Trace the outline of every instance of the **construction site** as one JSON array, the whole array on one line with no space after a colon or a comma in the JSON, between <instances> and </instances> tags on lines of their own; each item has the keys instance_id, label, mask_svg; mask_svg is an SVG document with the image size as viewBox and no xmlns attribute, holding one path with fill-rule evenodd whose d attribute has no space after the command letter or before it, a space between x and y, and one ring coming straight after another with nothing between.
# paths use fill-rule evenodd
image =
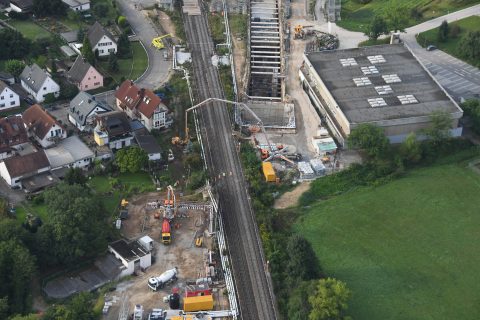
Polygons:
<instances>
[{"instance_id":1,"label":"construction site","mask_svg":"<svg viewBox=\"0 0 480 320\"><path fill-rule=\"evenodd\" d=\"M230 307L228 292L223 266L227 258L221 255L218 237L213 235L216 225L216 214L214 206L210 200L208 191L199 194L200 201L184 200L169 186L166 192L156 192L145 194L122 200L117 226L124 239L109 244L109 252L122 263L120 281L106 295L102 318L111 320L144 319L156 320L213 319L230 319L233 314Z\"/></svg>"}]
</instances>

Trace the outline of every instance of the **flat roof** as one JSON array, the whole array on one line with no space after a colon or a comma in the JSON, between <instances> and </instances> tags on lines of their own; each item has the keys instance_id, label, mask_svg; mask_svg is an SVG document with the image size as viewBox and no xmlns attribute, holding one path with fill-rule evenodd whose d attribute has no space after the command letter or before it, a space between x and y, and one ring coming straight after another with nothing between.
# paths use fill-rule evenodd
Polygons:
<instances>
[{"instance_id":1,"label":"flat roof","mask_svg":"<svg viewBox=\"0 0 480 320\"><path fill-rule=\"evenodd\" d=\"M119 254L124 260L129 261L136 260L148 254L142 246L135 241L129 243L125 240L121 239L110 244L109 247Z\"/></svg>"},{"instance_id":2,"label":"flat roof","mask_svg":"<svg viewBox=\"0 0 480 320\"><path fill-rule=\"evenodd\" d=\"M463 112L431 77L408 49L402 44L383 45L341 50L325 51L306 54L307 58L326 86L342 111L351 123L360 123L423 116L427 116L436 111L441 111L449 113Z\"/></svg>"}]
</instances>

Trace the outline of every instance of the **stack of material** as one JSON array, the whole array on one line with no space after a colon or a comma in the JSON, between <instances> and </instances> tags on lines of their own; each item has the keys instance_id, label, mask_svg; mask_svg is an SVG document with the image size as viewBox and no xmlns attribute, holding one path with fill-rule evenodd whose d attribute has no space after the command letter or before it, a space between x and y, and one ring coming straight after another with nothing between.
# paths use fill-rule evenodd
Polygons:
<instances>
[{"instance_id":1,"label":"stack of material","mask_svg":"<svg viewBox=\"0 0 480 320\"><path fill-rule=\"evenodd\" d=\"M201 11L198 2L198 0L183 0L184 4L182 8L183 13L187 13L190 16L194 16L201 15Z\"/></svg>"},{"instance_id":2,"label":"stack of material","mask_svg":"<svg viewBox=\"0 0 480 320\"><path fill-rule=\"evenodd\" d=\"M314 179L315 177L315 173L312 168L310 164L310 163L302 161L303 162L298 162L298 169L300 173L300 178L303 179Z\"/></svg>"},{"instance_id":3,"label":"stack of material","mask_svg":"<svg viewBox=\"0 0 480 320\"><path fill-rule=\"evenodd\" d=\"M316 174L320 176L325 175L326 171L325 165L324 165L320 159L315 158L310 160L310 164Z\"/></svg>"}]
</instances>

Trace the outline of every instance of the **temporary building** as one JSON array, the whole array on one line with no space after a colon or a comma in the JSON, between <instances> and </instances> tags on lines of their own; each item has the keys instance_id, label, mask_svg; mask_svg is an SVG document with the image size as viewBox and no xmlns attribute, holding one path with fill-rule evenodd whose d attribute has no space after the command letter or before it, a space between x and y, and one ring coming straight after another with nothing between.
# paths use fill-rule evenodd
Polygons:
<instances>
[{"instance_id":1,"label":"temporary building","mask_svg":"<svg viewBox=\"0 0 480 320\"><path fill-rule=\"evenodd\" d=\"M271 162L262 162L262 168L266 182L276 182L276 178L277 178Z\"/></svg>"}]
</instances>

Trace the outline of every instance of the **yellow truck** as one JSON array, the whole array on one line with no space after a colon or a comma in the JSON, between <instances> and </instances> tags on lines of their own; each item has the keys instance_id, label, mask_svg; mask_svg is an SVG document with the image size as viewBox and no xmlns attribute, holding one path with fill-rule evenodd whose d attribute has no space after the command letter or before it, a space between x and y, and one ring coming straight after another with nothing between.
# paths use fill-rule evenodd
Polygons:
<instances>
[{"instance_id":1,"label":"yellow truck","mask_svg":"<svg viewBox=\"0 0 480 320\"><path fill-rule=\"evenodd\" d=\"M269 182L276 182L277 178L271 162L262 162L262 170L266 181Z\"/></svg>"}]
</instances>

